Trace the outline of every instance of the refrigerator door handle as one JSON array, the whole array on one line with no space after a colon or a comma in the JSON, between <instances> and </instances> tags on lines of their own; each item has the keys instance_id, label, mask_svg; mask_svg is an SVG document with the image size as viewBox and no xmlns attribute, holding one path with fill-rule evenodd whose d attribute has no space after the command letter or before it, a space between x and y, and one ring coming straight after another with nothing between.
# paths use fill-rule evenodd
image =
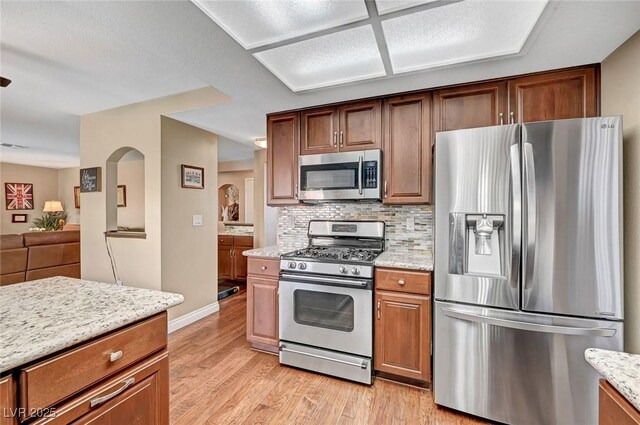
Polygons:
<instances>
[{"instance_id":1,"label":"refrigerator door handle","mask_svg":"<svg viewBox=\"0 0 640 425\"><path fill-rule=\"evenodd\" d=\"M616 334L616 330L609 328L584 328L541 324L517 321L499 318L457 310L449 308L441 308L441 312L446 316L463 320L514 329L537 332L581 336L588 336L611 337Z\"/></svg>"},{"instance_id":2,"label":"refrigerator door handle","mask_svg":"<svg viewBox=\"0 0 640 425\"><path fill-rule=\"evenodd\" d=\"M522 203L520 163L519 144L512 144L510 150L510 159L512 194L512 232L513 236L512 245L512 263L510 281L510 286L517 290L519 277L522 233L522 226L521 211Z\"/></svg>"},{"instance_id":3,"label":"refrigerator door handle","mask_svg":"<svg viewBox=\"0 0 640 425\"><path fill-rule=\"evenodd\" d=\"M523 143L524 157L524 184L526 188L526 248L524 258L524 270L523 275L524 289L529 289L531 283L535 258L537 219L536 179L532 143Z\"/></svg>"}]
</instances>

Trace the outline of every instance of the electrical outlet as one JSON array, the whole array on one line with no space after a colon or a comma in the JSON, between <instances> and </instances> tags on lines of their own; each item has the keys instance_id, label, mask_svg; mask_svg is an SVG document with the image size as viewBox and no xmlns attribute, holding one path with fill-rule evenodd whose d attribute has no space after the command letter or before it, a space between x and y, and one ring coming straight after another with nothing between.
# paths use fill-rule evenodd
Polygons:
<instances>
[{"instance_id":1,"label":"electrical outlet","mask_svg":"<svg viewBox=\"0 0 640 425\"><path fill-rule=\"evenodd\" d=\"M406 231L411 232L415 231L415 221L413 217L407 217L406 220Z\"/></svg>"},{"instance_id":2,"label":"electrical outlet","mask_svg":"<svg viewBox=\"0 0 640 425\"><path fill-rule=\"evenodd\" d=\"M201 215L193 215L192 218L192 226L194 227L203 225L203 216Z\"/></svg>"}]
</instances>

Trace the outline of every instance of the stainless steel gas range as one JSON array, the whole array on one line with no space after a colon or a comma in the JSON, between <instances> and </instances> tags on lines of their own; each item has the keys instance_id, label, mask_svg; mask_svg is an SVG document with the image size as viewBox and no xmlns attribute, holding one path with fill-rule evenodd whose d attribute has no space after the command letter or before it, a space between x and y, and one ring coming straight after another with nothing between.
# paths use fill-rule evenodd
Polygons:
<instances>
[{"instance_id":1,"label":"stainless steel gas range","mask_svg":"<svg viewBox=\"0 0 640 425\"><path fill-rule=\"evenodd\" d=\"M384 249L385 222L377 221L310 221L308 231L309 247L282 256L279 289L279 311L280 363L372 385L373 319L373 292L374 260Z\"/></svg>"}]
</instances>

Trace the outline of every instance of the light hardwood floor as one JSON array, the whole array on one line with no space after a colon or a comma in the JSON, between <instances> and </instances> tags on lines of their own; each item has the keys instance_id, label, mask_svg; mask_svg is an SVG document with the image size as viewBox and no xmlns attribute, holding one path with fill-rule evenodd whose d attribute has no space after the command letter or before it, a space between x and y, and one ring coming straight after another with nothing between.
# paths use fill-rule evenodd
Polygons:
<instances>
[{"instance_id":1,"label":"light hardwood floor","mask_svg":"<svg viewBox=\"0 0 640 425\"><path fill-rule=\"evenodd\" d=\"M486 422L435 406L431 392L377 379L371 387L278 365L278 357L251 350L245 336L246 292L242 292L220 302L221 307L219 312L173 333L169 336L170 368L170 424L198 425L203 424L378 424L466 424L480 424Z\"/></svg>"}]
</instances>

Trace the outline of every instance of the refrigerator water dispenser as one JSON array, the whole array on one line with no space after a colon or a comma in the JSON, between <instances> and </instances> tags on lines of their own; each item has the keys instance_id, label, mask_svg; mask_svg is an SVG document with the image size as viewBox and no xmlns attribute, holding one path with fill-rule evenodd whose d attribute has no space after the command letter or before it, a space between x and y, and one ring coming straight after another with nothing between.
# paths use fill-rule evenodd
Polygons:
<instances>
[{"instance_id":1,"label":"refrigerator water dispenser","mask_svg":"<svg viewBox=\"0 0 640 425\"><path fill-rule=\"evenodd\" d=\"M450 239L449 262L449 272L453 274L499 277L505 277L503 269L504 259L504 226L505 216L500 214L476 214L450 213Z\"/></svg>"}]
</instances>

